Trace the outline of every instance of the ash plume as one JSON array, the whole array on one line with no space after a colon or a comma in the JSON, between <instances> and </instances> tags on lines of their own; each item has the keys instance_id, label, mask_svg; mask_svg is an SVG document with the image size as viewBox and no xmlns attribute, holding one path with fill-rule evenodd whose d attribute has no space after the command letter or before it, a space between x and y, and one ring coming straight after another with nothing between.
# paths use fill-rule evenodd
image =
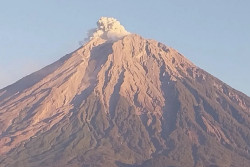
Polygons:
<instances>
[{"instance_id":1,"label":"ash plume","mask_svg":"<svg viewBox=\"0 0 250 167\"><path fill-rule=\"evenodd\" d=\"M85 41L88 41L95 38L101 38L106 40L115 41L116 41L129 34L131 34L130 33L126 31L124 27L121 25L119 21L114 18L108 17L102 17L98 20L97 24L97 28L91 29L89 30L87 34L88 36L89 37L85 38Z\"/></svg>"}]
</instances>

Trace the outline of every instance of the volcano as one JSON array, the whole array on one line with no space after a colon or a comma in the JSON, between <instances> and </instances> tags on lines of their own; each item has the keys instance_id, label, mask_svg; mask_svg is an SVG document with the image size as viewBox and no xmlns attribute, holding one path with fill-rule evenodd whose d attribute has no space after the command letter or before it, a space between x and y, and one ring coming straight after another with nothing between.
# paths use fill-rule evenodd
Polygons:
<instances>
[{"instance_id":1,"label":"volcano","mask_svg":"<svg viewBox=\"0 0 250 167\"><path fill-rule=\"evenodd\" d=\"M53 63L5 88L0 91L0 167L7 167L145 167L249 167L250 163L250 98L244 94L234 89L195 65L174 49L154 40L146 39L138 35L127 32L116 19L103 17L98 21L96 29L91 30L85 44L76 50Z\"/></svg>"}]
</instances>

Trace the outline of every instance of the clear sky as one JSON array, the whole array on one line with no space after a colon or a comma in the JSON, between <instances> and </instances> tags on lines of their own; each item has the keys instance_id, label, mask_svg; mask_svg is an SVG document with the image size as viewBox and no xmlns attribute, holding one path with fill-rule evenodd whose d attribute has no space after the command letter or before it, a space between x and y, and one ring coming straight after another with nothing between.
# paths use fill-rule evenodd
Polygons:
<instances>
[{"instance_id":1,"label":"clear sky","mask_svg":"<svg viewBox=\"0 0 250 167\"><path fill-rule=\"evenodd\" d=\"M154 39L164 43L176 49L185 56L197 65L233 87L249 95L250 95L250 0L155 0L93 0L89 1L81 0L43 0L39 1L27 0L0 0L0 89L37 70L53 62L68 53L79 47L79 41L82 41L86 36L88 29L94 28L97 20L102 16L115 17L122 23L129 32L140 34L144 37Z\"/></svg>"}]
</instances>

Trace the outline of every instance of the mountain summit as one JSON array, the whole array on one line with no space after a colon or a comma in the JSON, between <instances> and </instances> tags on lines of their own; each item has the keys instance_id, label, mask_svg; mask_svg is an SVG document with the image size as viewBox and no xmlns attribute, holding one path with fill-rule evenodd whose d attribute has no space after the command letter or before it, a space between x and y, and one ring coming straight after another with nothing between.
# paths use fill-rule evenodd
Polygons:
<instances>
[{"instance_id":1,"label":"mountain summit","mask_svg":"<svg viewBox=\"0 0 250 167\"><path fill-rule=\"evenodd\" d=\"M138 35L128 33L114 18L101 18L98 22L98 27L89 37L89 41L83 46L52 64L22 79L0 91L0 167L33 167L37 166L58 167L147 167L230 167L249 167L250 161L250 98L244 94L232 88L195 65L175 50L154 40L145 39Z\"/></svg>"}]
</instances>

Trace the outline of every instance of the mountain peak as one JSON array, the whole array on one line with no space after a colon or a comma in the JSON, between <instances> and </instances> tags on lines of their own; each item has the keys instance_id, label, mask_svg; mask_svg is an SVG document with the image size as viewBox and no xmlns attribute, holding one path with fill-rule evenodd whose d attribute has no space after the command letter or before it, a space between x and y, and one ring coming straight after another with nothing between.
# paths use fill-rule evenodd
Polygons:
<instances>
[{"instance_id":1,"label":"mountain peak","mask_svg":"<svg viewBox=\"0 0 250 167\"><path fill-rule=\"evenodd\" d=\"M86 44L52 64L24 78L12 85L0 90L0 167L23 166L27 167L40 166L54 167L61 166L72 166L76 167L85 166L120 167L124 166L131 167L137 166L144 167L178 166L211 167L239 166L248 167L250 163L250 98L228 86L224 83L193 64L176 50L152 39L146 39L136 34L131 34L114 18L102 17L97 23L97 28L91 30Z\"/></svg>"},{"instance_id":2,"label":"mountain peak","mask_svg":"<svg viewBox=\"0 0 250 167\"><path fill-rule=\"evenodd\" d=\"M130 34L120 23L117 19L110 17L101 17L97 22L97 28L94 28L90 30L89 29L88 36L85 40L85 41L89 41L89 40L97 38L101 38L105 40L112 41L116 41L129 34Z\"/></svg>"}]
</instances>

